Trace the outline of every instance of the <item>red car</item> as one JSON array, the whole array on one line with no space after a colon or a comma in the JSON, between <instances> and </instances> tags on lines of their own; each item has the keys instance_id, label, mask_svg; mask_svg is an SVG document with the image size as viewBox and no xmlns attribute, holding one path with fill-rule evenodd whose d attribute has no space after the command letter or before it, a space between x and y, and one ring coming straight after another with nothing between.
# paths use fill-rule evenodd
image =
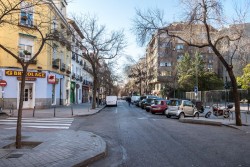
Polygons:
<instances>
[{"instance_id":1,"label":"red car","mask_svg":"<svg viewBox=\"0 0 250 167\"><path fill-rule=\"evenodd\" d=\"M165 110L168 108L168 104L169 100L155 100L155 102L152 106L151 104L150 110L152 114L158 113L165 114Z\"/></svg>"}]
</instances>

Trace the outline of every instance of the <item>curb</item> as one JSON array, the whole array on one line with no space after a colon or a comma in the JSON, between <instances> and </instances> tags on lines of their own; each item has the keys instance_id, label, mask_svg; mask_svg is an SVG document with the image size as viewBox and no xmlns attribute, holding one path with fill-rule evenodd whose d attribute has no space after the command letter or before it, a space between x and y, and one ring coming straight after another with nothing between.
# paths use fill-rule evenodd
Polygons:
<instances>
[{"instance_id":1,"label":"curb","mask_svg":"<svg viewBox=\"0 0 250 167\"><path fill-rule=\"evenodd\" d=\"M96 112L91 114L83 114L75 115L72 117L85 117L97 114L98 113L104 108L105 108L105 106L101 108Z\"/></svg>"},{"instance_id":2,"label":"curb","mask_svg":"<svg viewBox=\"0 0 250 167\"><path fill-rule=\"evenodd\" d=\"M193 119L183 118L178 120L180 121L178 122L187 123L200 124L207 125L220 126L224 125L220 122L212 121L205 120Z\"/></svg>"},{"instance_id":3,"label":"curb","mask_svg":"<svg viewBox=\"0 0 250 167\"><path fill-rule=\"evenodd\" d=\"M73 167L77 167L88 166L88 165L93 163L97 161L106 157L107 153L107 144L108 143L104 142L105 144L105 148L104 152L98 154L90 158L85 160L82 162L75 165L73 165Z\"/></svg>"}]
</instances>

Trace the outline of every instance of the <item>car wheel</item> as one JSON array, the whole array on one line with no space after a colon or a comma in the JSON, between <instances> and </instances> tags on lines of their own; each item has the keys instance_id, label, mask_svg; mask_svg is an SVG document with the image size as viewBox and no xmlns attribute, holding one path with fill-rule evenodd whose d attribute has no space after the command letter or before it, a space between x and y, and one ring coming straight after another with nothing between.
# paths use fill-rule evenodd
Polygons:
<instances>
[{"instance_id":1,"label":"car wheel","mask_svg":"<svg viewBox=\"0 0 250 167\"><path fill-rule=\"evenodd\" d=\"M166 117L168 118L172 117L171 116L167 114Z\"/></svg>"},{"instance_id":2,"label":"car wheel","mask_svg":"<svg viewBox=\"0 0 250 167\"><path fill-rule=\"evenodd\" d=\"M205 118L210 118L211 114L211 112L208 112L205 116Z\"/></svg>"},{"instance_id":3,"label":"car wheel","mask_svg":"<svg viewBox=\"0 0 250 167\"><path fill-rule=\"evenodd\" d=\"M185 115L182 111L179 115L179 119L185 118Z\"/></svg>"},{"instance_id":4,"label":"car wheel","mask_svg":"<svg viewBox=\"0 0 250 167\"><path fill-rule=\"evenodd\" d=\"M229 118L229 111L224 111L224 118Z\"/></svg>"},{"instance_id":5,"label":"car wheel","mask_svg":"<svg viewBox=\"0 0 250 167\"><path fill-rule=\"evenodd\" d=\"M199 113L197 113L199 112L195 113L194 117L197 118L199 118Z\"/></svg>"}]
</instances>

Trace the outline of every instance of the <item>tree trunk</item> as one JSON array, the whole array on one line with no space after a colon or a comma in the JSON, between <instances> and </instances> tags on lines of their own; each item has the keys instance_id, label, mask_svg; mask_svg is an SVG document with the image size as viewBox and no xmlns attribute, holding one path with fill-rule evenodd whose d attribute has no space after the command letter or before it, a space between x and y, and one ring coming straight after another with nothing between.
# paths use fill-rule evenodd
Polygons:
<instances>
[{"instance_id":1,"label":"tree trunk","mask_svg":"<svg viewBox=\"0 0 250 167\"><path fill-rule=\"evenodd\" d=\"M19 100L18 115L16 129L16 148L19 149L21 148L21 143L22 137L21 133L22 121L22 114L23 102L24 90L25 84L25 80L27 72L27 66L24 66L23 69L21 84L20 93Z\"/></svg>"},{"instance_id":2,"label":"tree trunk","mask_svg":"<svg viewBox=\"0 0 250 167\"><path fill-rule=\"evenodd\" d=\"M97 84L97 78L96 74L94 74L93 87L93 98L92 109L95 109L96 107L96 98Z\"/></svg>"},{"instance_id":3,"label":"tree trunk","mask_svg":"<svg viewBox=\"0 0 250 167\"><path fill-rule=\"evenodd\" d=\"M229 77L230 77L233 89L233 93L235 106L235 111L236 125L238 126L242 126L242 124L240 116L241 116L240 109L240 101L239 94L237 88L237 84L236 79L233 73L233 69L231 67L228 71Z\"/></svg>"}]
</instances>

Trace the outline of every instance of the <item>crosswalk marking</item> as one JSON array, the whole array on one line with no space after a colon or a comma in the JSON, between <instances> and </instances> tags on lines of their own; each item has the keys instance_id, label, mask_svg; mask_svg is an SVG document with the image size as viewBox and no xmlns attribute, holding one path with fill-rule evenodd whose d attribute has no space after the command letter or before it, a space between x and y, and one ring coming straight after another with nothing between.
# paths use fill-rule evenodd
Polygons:
<instances>
[{"instance_id":1,"label":"crosswalk marking","mask_svg":"<svg viewBox=\"0 0 250 167\"><path fill-rule=\"evenodd\" d=\"M27 128L25 127L31 128L49 129L47 128L55 129L68 129L72 123L74 119L75 118L23 118L22 121L22 128ZM9 119L1 120L0 121L0 125L12 126L4 129L16 129L17 118L7 118Z\"/></svg>"}]
</instances>

